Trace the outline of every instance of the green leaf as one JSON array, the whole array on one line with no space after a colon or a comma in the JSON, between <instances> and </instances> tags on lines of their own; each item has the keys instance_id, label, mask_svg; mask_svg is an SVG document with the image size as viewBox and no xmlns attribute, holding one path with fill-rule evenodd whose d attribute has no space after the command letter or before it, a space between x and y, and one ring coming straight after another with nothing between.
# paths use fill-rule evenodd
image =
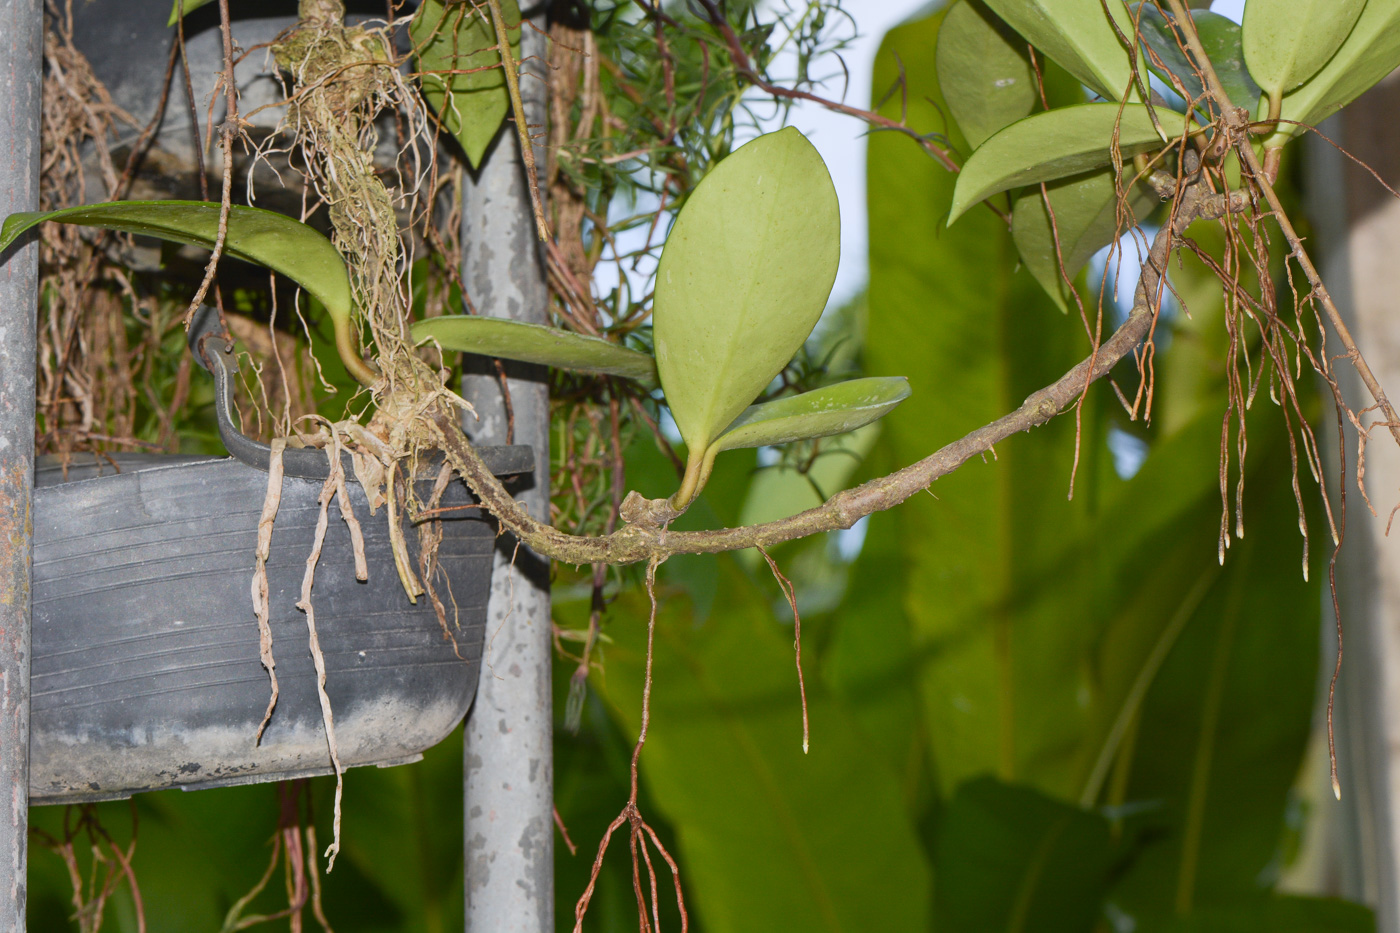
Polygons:
<instances>
[{"instance_id":1,"label":"green leaf","mask_svg":"<svg viewBox=\"0 0 1400 933\"><path fill-rule=\"evenodd\" d=\"M1137 915L1180 914L1258 894L1262 877L1276 859L1288 799L1311 731L1318 648L1316 612L1299 609L1317 606L1324 548L1314 548L1310 584L1296 570L1301 547L1291 477L1286 466L1288 445L1277 412L1266 410L1249 416L1250 468L1246 482L1249 508L1244 538L1235 542L1222 568L1214 567L1209 553L1172 555L1170 546L1163 556L1197 568L1179 579L1205 574L1208 585L1145 694L1117 780L1123 789L1115 802L1154 802L1124 820L1124 834L1157 838L1138 857L1112 896L1124 910ZM1200 540L1219 528L1220 502L1201 482L1199 499L1166 541ZM1140 622L1127 612L1109 630L1105 659L1123 659L1122 648ZM1209 463L1211 433L1217 438L1203 413L1195 463ZM1153 588L1164 600L1186 588L1163 577ZM1318 509L1310 509L1310 527L1321 527Z\"/></svg>"},{"instance_id":2,"label":"green leaf","mask_svg":"<svg viewBox=\"0 0 1400 933\"><path fill-rule=\"evenodd\" d=\"M182 14L182 0L173 0L171 12L168 20L167 27L173 27L178 23ZM206 5L213 0L183 0L183 14L187 15L194 10Z\"/></svg>"},{"instance_id":3,"label":"green leaf","mask_svg":"<svg viewBox=\"0 0 1400 933\"><path fill-rule=\"evenodd\" d=\"M1281 115L1283 119L1314 126L1371 87L1400 65L1400 0L1368 0L1358 20L1343 44L1317 73L1300 87L1284 96ZM1283 123L1266 144L1272 146L1282 145L1288 137L1302 132L1305 127Z\"/></svg>"},{"instance_id":4,"label":"green leaf","mask_svg":"<svg viewBox=\"0 0 1400 933\"><path fill-rule=\"evenodd\" d=\"M460 142L472 167L476 167L494 138L509 110L509 97L495 30L486 4L456 3L445 5L439 0L423 0L408 29L418 58L423 95L445 127ZM515 59L519 61L520 37L520 17L517 0L502 0L501 7Z\"/></svg>"},{"instance_id":5,"label":"green leaf","mask_svg":"<svg viewBox=\"0 0 1400 933\"><path fill-rule=\"evenodd\" d=\"M1084 658L1097 633L1085 619L1085 595L1096 592L1098 547L1087 535L1107 456L1102 440L1104 413L1096 386L1083 409L1083 443L1075 499L1065 499L1076 448L1074 418L1062 418L996 446L995 452L938 480L928 496L916 496L896 510L902 568L893 581L915 652L891 677L907 672L917 683L926 749L937 792L949 796L965 779L990 772L1072 799L1078 790L1076 753L1089 713L1081 701L1090 685ZM935 166L910 139L875 133L868 142L870 289L864 360L870 372L907 372L914 394L880 423L881 435L871 459L897 466L923 458L937 445L999 418L1088 355L1088 343L1081 326L1066 320L1018 260L1007 226L990 211L972 212L951 232L934 223L950 205L956 177ZM899 26L886 36L876 61L873 88L888 87L903 72L907 76L910 126L922 133L940 128L943 104L932 61L939 16ZM869 648L870 659L850 666L869 678L891 656ZM897 116L899 101L890 101L880 112ZM901 631L892 619L881 630Z\"/></svg>"},{"instance_id":6,"label":"green leaf","mask_svg":"<svg viewBox=\"0 0 1400 933\"><path fill-rule=\"evenodd\" d=\"M874 755L844 708L822 689L814 668L808 668L806 682L812 728L811 754L801 752L801 717L790 627L774 621L770 607L779 590L765 575L757 586L723 555L717 609L698 626L682 598L664 599L657 617L650 734L640 760L643 781L668 821L677 828L688 902L704 929L713 933L749 933L756 930L924 930L930 928L930 871L893 773ZM606 674L592 682L633 736L639 725L648 606L644 595L635 591L621 597L611 610ZM612 858L626 859L626 839L614 836ZM585 624L587 606L580 604L578 624Z\"/></svg>"},{"instance_id":7,"label":"green leaf","mask_svg":"<svg viewBox=\"0 0 1400 933\"><path fill-rule=\"evenodd\" d=\"M1245 6L1242 27L1244 56L1250 73L1265 92L1272 96L1291 90L1313 77L1340 48L1353 30L1368 0L1251 0Z\"/></svg>"},{"instance_id":8,"label":"green leaf","mask_svg":"<svg viewBox=\"0 0 1400 933\"><path fill-rule=\"evenodd\" d=\"M1128 52L1107 16L1103 0L986 0L988 6L1021 35L1086 85L1109 101L1119 102L1133 82ZM1133 34L1132 24L1122 3L1113 0L1106 6L1112 10L1120 32L1127 37ZM1128 100L1140 100L1135 88Z\"/></svg>"},{"instance_id":9,"label":"green leaf","mask_svg":"<svg viewBox=\"0 0 1400 933\"><path fill-rule=\"evenodd\" d=\"M935 61L939 79L953 116L969 144L975 147L1006 125L1033 113L1038 98L1035 73L1030 62L1026 42L1012 31L979 0L965 0L951 6L940 32Z\"/></svg>"},{"instance_id":10,"label":"green leaf","mask_svg":"<svg viewBox=\"0 0 1400 933\"><path fill-rule=\"evenodd\" d=\"M1254 112L1258 105L1261 92L1245 65L1240 26L1228 18L1202 9L1192 14L1199 37L1223 87L1234 104ZM1151 2L1141 3L1141 35L1145 45L1162 60L1170 74L1179 80L1190 98L1201 97L1204 88L1187 51L1182 48L1168 18Z\"/></svg>"},{"instance_id":11,"label":"green leaf","mask_svg":"<svg viewBox=\"0 0 1400 933\"><path fill-rule=\"evenodd\" d=\"M1019 255L1031 273L1063 311L1069 308L1073 298L1061 272L1061 260L1066 274L1072 281L1096 252L1146 218L1159 203L1156 193L1143 184L1135 185L1128 195L1129 216L1119 224L1114 174L1111 169L1048 184L1047 189L1054 215L1053 226L1039 186L1028 186L1013 202L1012 233ZM1058 232L1059 254L1055 252Z\"/></svg>"},{"instance_id":12,"label":"green leaf","mask_svg":"<svg viewBox=\"0 0 1400 933\"><path fill-rule=\"evenodd\" d=\"M1363 905L1333 898L1294 896L1243 897L1237 904L1215 906L1187 917L1142 917L1136 929L1142 933L1374 933L1377 924L1372 910Z\"/></svg>"},{"instance_id":13,"label":"green leaf","mask_svg":"<svg viewBox=\"0 0 1400 933\"><path fill-rule=\"evenodd\" d=\"M834 281L839 255L839 211L834 187L820 155L801 133L791 127L754 139L720 162L691 193L668 237L658 269L654 313L657 365L669 406L694 462L787 364L819 319Z\"/></svg>"},{"instance_id":14,"label":"green leaf","mask_svg":"<svg viewBox=\"0 0 1400 933\"><path fill-rule=\"evenodd\" d=\"M601 338L578 334L551 327L474 315L449 315L432 318L414 323L411 332L415 344L431 339L447 350L497 357L565 369L619 376L654 385L658 383L655 360L649 355Z\"/></svg>"},{"instance_id":15,"label":"green leaf","mask_svg":"<svg viewBox=\"0 0 1400 933\"><path fill-rule=\"evenodd\" d=\"M798 440L823 437L855 430L878 420L911 394L905 377L872 377L846 381L803 393L752 406L746 409L711 446L715 451L783 444Z\"/></svg>"},{"instance_id":16,"label":"green leaf","mask_svg":"<svg viewBox=\"0 0 1400 933\"><path fill-rule=\"evenodd\" d=\"M337 347L347 367L362 383L370 384L378 378L360 356L352 318L355 306L345 262L331 242L316 229L286 216L258 208L233 206L228 216L225 255L263 266L292 279L325 306L334 326ZM45 220L122 231L212 250L218 237L220 205L212 202L178 201L121 201L72 207L50 212L11 213L0 227L0 253L9 247L21 234Z\"/></svg>"},{"instance_id":17,"label":"green leaf","mask_svg":"<svg viewBox=\"0 0 1400 933\"><path fill-rule=\"evenodd\" d=\"M1165 146L1144 105L1129 105L1122 109L1120 124L1118 104L1090 103L1042 112L1013 123L990 138L974 152L959 172L949 217L950 224L972 206L985 199L1010 188L1058 179L1106 166L1112 162L1112 139L1117 126L1119 148L1124 158ZM1167 132L1180 128L1169 125L1174 115L1159 107L1157 113Z\"/></svg>"},{"instance_id":18,"label":"green leaf","mask_svg":"<svg viewBox=\"0 0 1400 933\"><path fill-rule=\"evenodd\" d=\"M987 776L961 784L941 817L936 851L935 874L938 883L937 928L948 933L980 933L997 930L1043 933L1089 933L1100 912L1114 852L1108 823L1102 816L1056 801L1030 788L1002 783Z\"/></svg>"}]
</instances>

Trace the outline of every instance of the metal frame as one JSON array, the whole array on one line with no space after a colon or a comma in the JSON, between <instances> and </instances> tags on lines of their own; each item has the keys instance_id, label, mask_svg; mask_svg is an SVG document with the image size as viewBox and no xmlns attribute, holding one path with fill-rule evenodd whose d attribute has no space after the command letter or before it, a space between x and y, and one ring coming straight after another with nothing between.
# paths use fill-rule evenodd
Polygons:
<instances>
[{"instance_id":1,"label":"metal frame","mask_svg":"<svg viewBox=\"0 0 1400 933\"><path fill-rule=\"evenodd\" d=\"M464 745L464 819L466 930L470 933L535 933L554 929L551 638L548 562L519 547L510 535L500 538L493 575L482 669L476 701L467 721ZM480 170L469 178L463 197L463 279L479 314L544 324L548 322L548 289L515 129L508 123ZM547 373L543 368L511 365L506 368L514 443L532 445L537 459L532 485L517 497L538 519L549 520L549 407ZM462 393L477 408L478 420L463 425L477 444L506 443L507 413L495 365L469 365ZM545 22L542 13L522 30L522 91L528 124L537 140L545 119ZM544 146L535 144L536 164L544 166Z\"/></svg>"},{"instance_id":2,"label":"metal frame","mask_svg":"<svg viewBox=\"0 0 1400 933\"><path fill-rule=\"evenodd\" d=\"M27 875L31 518L34 443L35 357L38 247L32 236L0 258L0 784L6 796L0 827L0 921L0 930L25 930ZM42 0L0 0L0 219L12 212L38 209L42 65Z\"/></svg>"}]
</instances>

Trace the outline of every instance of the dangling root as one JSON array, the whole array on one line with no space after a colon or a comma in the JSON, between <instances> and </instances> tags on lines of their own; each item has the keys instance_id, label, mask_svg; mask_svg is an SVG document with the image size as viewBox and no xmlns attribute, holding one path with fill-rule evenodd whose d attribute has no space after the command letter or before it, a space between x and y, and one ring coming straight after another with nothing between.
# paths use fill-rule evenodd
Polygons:
<instances>
[{"instance_id":1,"label":"dangling root","mask_svg":"<svg viewBox=\"0 0 1400 933\"><path fill-rule=\"evenodd\" d=\"M254 575L252 581L252 597L259 628L259 647L261 663L269 673L271 694L267 708L256 733L255 746L259 744L278 701L279 689L272 650L272 637L269 615L269 587L266 569L275 518L280 505L284 471L282 455L286 444L285 438L272 440L269 465L267 490L259 523Z\"/></svg>"},{"instance_id":2,"label":"dangling root","mask_svg":"<svg viewBox=\"0 0 1400 933\"><path fill-rule=\"evenodd\" d=\"M647 564L646 587L650 600L641 721L630 765L630 797L622 811L609 826L599 846L588 884L576 905L574 933L582 933L583 921L600 873L604 857L613 835L625 823L629 823L629 847L632 855L634 891L639 912L639 925L643 933L660 933L657 891L657 875L647 848L650 843L666 862L672 874L683 933L688 932L688 915L685 907L678 866L653 829L643 818L638 806L639 786L638 765L649 727L654 637L657 609L655 586L655 572L662 559L654 558ZM640 876L639 849L647 870L651 897L651 918L647 916L648 906Z\"/></svg>"},{"instance_id":3,"label":"dangling root","mask_svg":"<svg viewBox=\"0 0 1400 933\"><path fill-rule=\"evenodd\" d=\"M326 690L326 673L324 656L320 647L311 595L316 567L319 560L328 526L328 511L331 500L343 491L345 479L340 457L340 445L335 432L331 431L327 450L332 466L318 500L320 509L311 552L308 556L301 591L301 598L297 605L306 615L310 649L317 674L317 687L329 752L336 777L333 817L333 840L324 853L328 861L327 871L332 870L340 847L340 835L343 787L343 768L339 758L330 700ZM361 541L357 562L357 569L363 560L363 545Z\"/></svg>"}]
</instances>

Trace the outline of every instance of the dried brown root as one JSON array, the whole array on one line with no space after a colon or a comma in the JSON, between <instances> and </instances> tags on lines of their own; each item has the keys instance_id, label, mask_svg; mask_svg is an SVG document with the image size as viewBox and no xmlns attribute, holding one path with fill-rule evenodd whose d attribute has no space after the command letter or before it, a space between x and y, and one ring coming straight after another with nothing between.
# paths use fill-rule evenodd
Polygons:
<instances>
[{"instance_id":1,"label":"dried brown root","mask_svg":"<svg viewBox=\"0 0 1400 933\"><path fill-rule=\"evenodd\" d=\"M272 636L270 624L269 589L266 568L275 518L280 505L284 472L282 455L286 444L285 438L272 440L270 452L267 490L259 523L254 575L252 581L252 600L258 624L260 660L269 674L271 694L267 708L256 733L255 745L259 744L278 701L279 689L272 650Z\"/></svg>"}]
</instances>

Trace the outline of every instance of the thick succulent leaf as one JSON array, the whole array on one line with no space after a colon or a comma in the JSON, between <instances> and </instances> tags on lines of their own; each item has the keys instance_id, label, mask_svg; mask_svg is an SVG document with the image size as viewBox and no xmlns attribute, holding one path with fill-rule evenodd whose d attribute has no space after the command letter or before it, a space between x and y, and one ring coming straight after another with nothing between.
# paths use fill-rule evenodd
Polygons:
<instances>
[{"instance_id":1,"label":"thick succulent leaf","mask_svg":"<svg viewBox=\"0 0 1400 933\"><path fill-rule=\"evenodd\" d=\"M410 36L417 51L423 95L447 129L460 143L472 166L476 167L497 133L509 109L509 98L494 28L486 4L456 3L445 5L439 0L424 0L410 25ZM509 31L513 51L518 61L520 37L517 0L502 0L502 12Z\"/></svg>"},{"instance_id":2,"label":"thick succulent leaf","mask_svg":"<svg viewBox=\"0 0 1400 933\"><path fill-rule=\"evenodd\" d=\"M1093 90L1108 100L1118 102L1133 82L1129 57L1105 11L1105 6L1112 10L1120 32L1127 37L1133 33L1125 6L1115 0L1105 5L1101 0L987 0L987 5L1027 40ZM1139 100L1135 89L1129 99Z\"/></svg>"},{"instance_id":3,"label":"thick succulent leaf","mask_svg":"<svg viewBox=\"0 0 1400 933\"><path fill-rule=\"evenodd\" d=\"M781 444L803 439L822 437L852 431L878 420L911 394L907 379L900 377L870 377L837 383L826 387L752 406L745 410L711 446L716 451Z\"/></svg>"},{"instance_id":4,"label":"thick succulent leaf","mask_svg":"<svg viewBox=\"0 0 1400 933\"><path fill-rule=\"evenodd\" d=\"M1223 87L1235 105L1254 111L1258 104L1261 92L1245 65L1240 26L1226 17L1203 9L1192 14L1199 37ZM1140 34L1144 43L1164 64L1172 76L1179 80L1191 98L1201 97L1203 86L1190 57L1180 44L1168 18L1151 2L1141 3Z\"/></svg>"},{"instance_id":5,"label":"thick succulent leaf","mask_svg":"<svg viewBox=\"0 0 1400 933\"><path fill-rule=\"evenodd\" d=\"M717 165L691 193L667 240L659 266L654 307L655 343L659 374L675 421L692 454L703 452L788 363L820 317L834 280L839 256L839 213L834 186L819 154L798 130L788 128L752 140Z\"/></svg>"},{"instance_id":6,"label":"thick succulent leaf","mask_svg":"<svg viewBox=\"0 0 1400 933\"><path fill-rule=\"evenodd\" d=\"M1284 97L1281 118L1314 126L1371 87L1400 65L1400 0L1368 0L1356 24L1342 46L1311 79ZM1282 145L1286 138L1304 131L1302 127L1285 123L1279 125L1279 132L1268 140L1268 145Z\"/></svg>"},{"instance_id":7,"label":"thick succulent leaf","mask_svg":"<svg viewBox=\"0 0 1400 933\"><path fill-rule=\"evenodd\" d=\"M550 366L556 368L620 376L653 385L658 383L654 358L647 354L626 348L607 340L534 324L473 315L453 315L437 317L415 323L411 332L415 344L431 338L445 349Z\"/></svg>"},{"instance_id":8,"label":"thick succulent leaf","mask_svg":"<svg viewBox=\"0 0 1400 933\"><path fill-rule=\"evenodd\" d=\"M171 12L167 25L173 27L180 19L182 15L187 15L194 10L206 5L213 0L183 0L183 7L182 0L173 0Z\"/></svg>"},{"instance_id":9,"label":"thick succulent leaf","mask_svg":"<svg viewBox=\"0 0 1400 933\"><path fill-rule=\"evenodd\" d=\"M1242 27L1245 60L1254 79L1271 96L1291 90L1314 76L1340 48L1355 26L1367 0L1251 0L1245 6Z\"/></svg>"},{"instance_id":10,"label":"thick succulent leaf","mask_svg":"<svg viewBox=\"0 0 1400 933\"><path fill-rule=\"evenodd\" d=\"M1120 125L1118 104L1098 103L1066 107L1040 113L1015 122L986 141L969 158L958 175L949 220L950 224L971 206L1010 188L1063 178L1106 166L1112 162L1112 139L1117 125L1119 148L1124 158L1164 146L1145 105L1129 105L1122 109ZM1165 121L1163 129L1170 131L1173 115L1158 107L1158 118Z\"/></svg>"},{"instance_id":11,"label":"thick succulent leaf","mask_svg":"<svg viewBox=\"0 0 1400 933\"><path fill-rule=\"evenodd\" d=\"M935 863L937 928L948 933L981 933L994 930L1085 931L1092 929L1108 885L1113 858L1113 846L1108 822L1104 817L1048 797L1031 788L980 776L961 785L940 817Z\"/></svg>"},{"instance_id":12,"label":"thick succulent leaf","mask_svg":"<svg viewBox=\"0 0 1400 933\"><path fill-rule=\"evenodd\" d=\"M1154 192L1144 184L1135 185L1129 193L1128 202L1131 214L1119 225L1114 173L1110 168L1048 184L1047 190L1054 215L1053 226L1039 186L1029 186L1015 199L1012 218L1013 239L1023 263L1062 310L1067 310L1072 299L1060 269L1072 280L1096 252L1146 218L1159 202ZM1058 233L1059 255L1055 250Z\"/></svg>"},{"instance_id":13,"label":"thick succulent leaf","mask_svg":"<svg viewBox=\"0 0 1400 933\"><path fill-rule=\"evenodd\" d=\"M291 278L326 306L329 314L349 316L353 307L350 283L343 259L328 239L315 229L290 217L258 208L232 206L228 220L225 254L234 258L262 265ZM89 226L141 235L212 249L217 239L220 208L218 203L185 201L121 201L73 207L50 212L28 212L11 214L0 228L0 252L7 248L18 236L41 222L50 221Z\"/></svg>"},{"instance_id":14,"label":"thick succulent leaf","mask_svg":"<svg viewBox=\"0 0 1400 933\"><path fill-rule=\"evenodd\" d=\"M939 35L935 60L939 81L952 114L968 143L974 148L1005 126L1034 112L1038 97L1035 75L1024 39L1014 33L979 0L965 0L950 7Z\"/></svg>"},{"instance_id":15,"label":"thick succulent leaf","mask_svg":"<svg viewBox=\"0 0 1400 933\"><path fill-rule=\"evenodd\" d=\"M337 347L346 366L363 384L373 382L376 376L360 357L352 322L354 303L348 274L343 259L328 239L314 228L286 216L258 208L233 206L229 213L224 251L227 256L267 267L295 281L325 306L335 329ZM176 201L121 201L73 207L50 212L28 212L11 214L0 228L0 253L23 233L43 221L53 221L108 229L213 249L218 235L220 204L209 202Z\"/></svg>"}]
</instances>

